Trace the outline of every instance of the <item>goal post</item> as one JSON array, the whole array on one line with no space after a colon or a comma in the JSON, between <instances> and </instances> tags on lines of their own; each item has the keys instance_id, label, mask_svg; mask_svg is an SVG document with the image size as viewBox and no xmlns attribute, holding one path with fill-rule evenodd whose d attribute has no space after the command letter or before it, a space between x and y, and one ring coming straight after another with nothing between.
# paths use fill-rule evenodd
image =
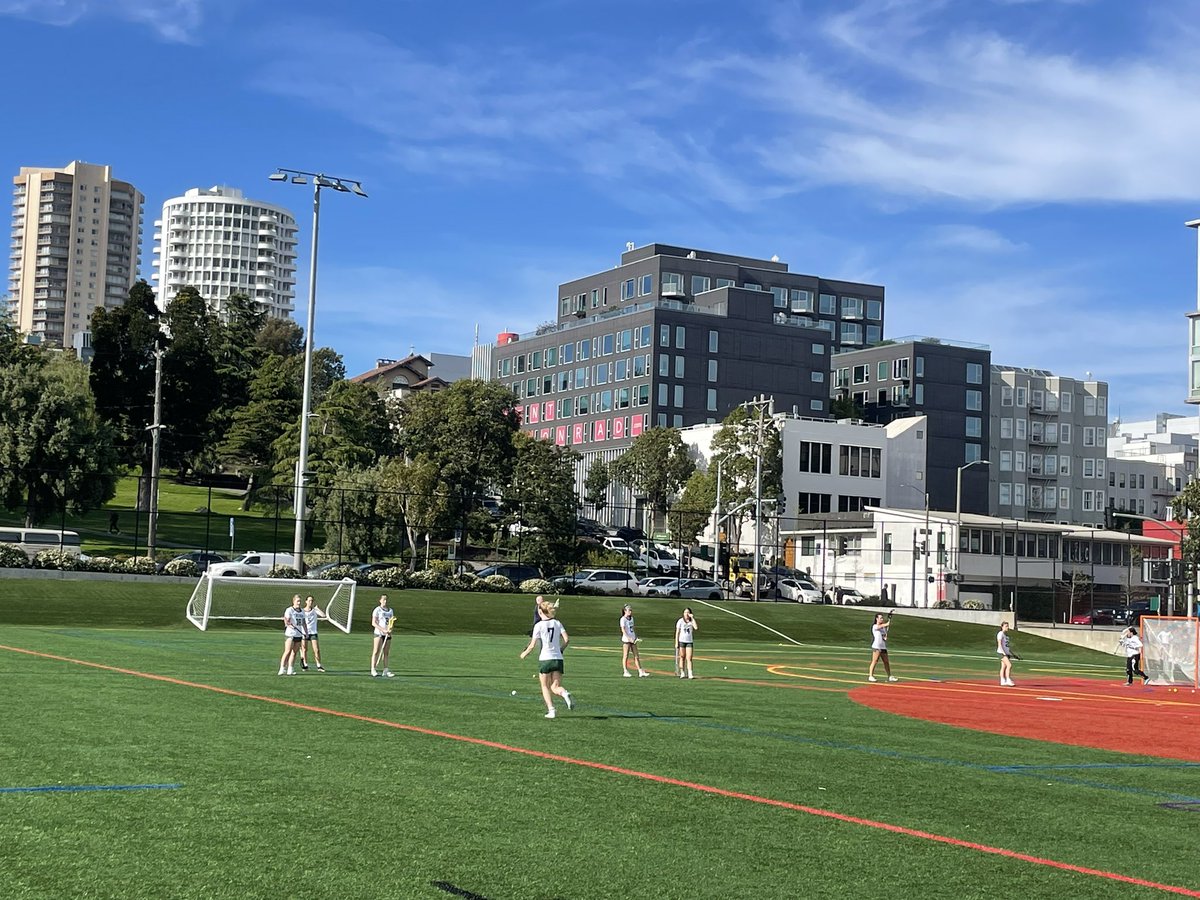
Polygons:
<instances>
[{"instance_id":1,"label":"goal post","mask_svg":"<svg viewBox=\"0 0 1200 900\"><path fill-rule=\"evenodd\" d=\"M203 632L213 620L266 621L280 620L284 609L289 606L294 595L299 594L302 599L312 595L316 605L324 611L330 624L344 633L350 633L357 584L351 579L335 581L299 578L289 579L231 576L213 576L205 572L197 583L187 604L185 617Z\"/></svg>"},{"instance_id":2,"label":"goal post","mask_svg":"<svg viewBox=\"0 0 1200 900\"><path fill-rule=\"evenodd\" d=\"M1149 678L1149 683L1161 685L1186 685L1200 689L1200 619L1184 617L1142 616L1141 621L1141 637L1143 644L1142 666Z\"/></svg>"}]
</instances>

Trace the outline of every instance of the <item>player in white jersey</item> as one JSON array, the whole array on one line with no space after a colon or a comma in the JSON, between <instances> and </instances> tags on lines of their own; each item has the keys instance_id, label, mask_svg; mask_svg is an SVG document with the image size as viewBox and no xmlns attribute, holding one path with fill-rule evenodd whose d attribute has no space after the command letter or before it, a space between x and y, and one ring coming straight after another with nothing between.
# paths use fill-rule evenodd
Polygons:
<instances>
[{"instance_id":1,"label":"player in white jersey","mask_svg":"<svg viewBox=\"0 0 1200 900\"><path fill-rule=\"evenodd\" d=\"M313 596L307 596L302 610L305 624L305 641L301 644L300 651L302 670L308 670L307 657L307 649L311 647L316 667L319 672L325 671L321 663L318 640L318 628L319 620L327 618L326 614L316 605Z\"/></svg>"},{"instance_id":2,"label":"player in white jersey","mask_svg":"<svg viewBox=\"0 0 1200 900\"><path fill-rule=\"evenodd\" d=\"M280 662L279 675L294 675L294 670L293 666L295 657L303 644L305 632L304 618L299 594L293 596L291 605L285 609L281 618L285 626L285 642L283 654Z\"/></svg>"},{"instance_id":3,"label":"player in white jersey","mask_svg":"<svg viewBox=\"0 0 1200 900\"><path fill-rule=\"evenodd\" d=\"M555 607L544 600L539 606L539 622L534 627L530 642L520 656L523 660L540 641L541 647L539 655L539 679L544 700L548 710L544 717L552 719L556 717L553 695L561 696L569 710L574 706L571 695L561 684L564 666L563 651L569 643L569 636L561 623L557 621Z\"/></svg>"},{"instance_id":4,"label":"player in white jersey","mask_svg":"<svg viewBox=\"0 0 1200 900\"><path fill-rule=\"evenodd\" d=\"M624 677L632 677L628 669L631 659L637 669L639 677L647 677L649 673L642 668L638 646L639 639L636 634L632 607L628 604L623 607L622 616L619 623L621 632L622 652L622 668Z\"/></svg>"},{"instance_id":5,"label":"player in white jersey","mask_svg":"<svg viewBox=\"0 0 1200 900\"><path fill-rule=\"evenodd\" d=\"M888 631L890 627L890 617L880 613L875 615L875 619L872 629L872 656L868 674L868 681L873 682L877 681L874 673L877 663L882 661L886 672L888 682L895 682L899 680L891 674L887 645Z\"/></svg>"},{"instance_id":6,"label":"player in white jersey","mask_svg":"<svg viewBox=\"0 0 1200 900\"><path fill-rule=\"evenodd\" d=\"M380 595L378 606L372 611L373 639L373 646L370 675L377 678L381 670L384 677L394 677L387 665L390 654L394 612L388 605L388 595Z\"/></svg>"},{"instance_id":7,"label":"player in white jersey","mask_svg":"<svg viewBox=\"0 0 1200 900\"><path fill-rule=\"evenodd\" d=\"M1125 652L1126 659L1127 686L1132 685L1134 676L1137 675L1143 679L1143 684L1148 683L1148 676L1142 669L1140 665L1143 644L1135 627L1130 626L1123 631L1119 640L1118 652Z\"/></svg>"},{"instance_id":8,"label":"player in white jersey","mask_svg":"<svg viewBox=\"0 0 1200 900\"><path fill-rule=\"evenodd\" d=\"M681 617L676 624L675 633L677 653L678 673L680 678L694 679L693 666L694 635L699 626L690 608L685 608Z\"/></svg>"},{"instance_id":9,"label":"player in white jersey","mask_svg":"<svg viewBox=\"0 0 1200 900\"><path fill-rule=\"evenodd\" d=\"M1000 657L1000 686L1016 686L1011 676L1012 660L1020 658L1012 652L1008 631L1010 626L1008 622L1002 622L1000 629L996 634L997 644L996 652Z\"/></svg>"}]
</instances>

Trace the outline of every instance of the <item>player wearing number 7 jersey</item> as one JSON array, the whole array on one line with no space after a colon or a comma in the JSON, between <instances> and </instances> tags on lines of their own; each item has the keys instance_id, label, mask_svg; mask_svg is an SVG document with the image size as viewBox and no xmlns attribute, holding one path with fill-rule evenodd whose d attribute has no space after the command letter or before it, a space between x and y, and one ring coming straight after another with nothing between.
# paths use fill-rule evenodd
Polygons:
<instances>
[{"instance_id":1,"label":"player wearing number 7 jersey","mask_svg":"<svg viewBox=\"0 0 1200 900\"><path fill-rule=\"evenodd\" d=\"M571 695L561 684L563 672L563 650L569 643L569 636L560 622L556 618L556 611L551 603L544 601L538 607L540 622L533 628L533 635L528 645L520 655L521 660L525 658L540 641L541 647L539 658L539 678L543 697L547 707L546 718L552 719L557 716L553 700L554 694L562 697L568 709L572 709L574 705Z\"/></svg>"}]
</instances>

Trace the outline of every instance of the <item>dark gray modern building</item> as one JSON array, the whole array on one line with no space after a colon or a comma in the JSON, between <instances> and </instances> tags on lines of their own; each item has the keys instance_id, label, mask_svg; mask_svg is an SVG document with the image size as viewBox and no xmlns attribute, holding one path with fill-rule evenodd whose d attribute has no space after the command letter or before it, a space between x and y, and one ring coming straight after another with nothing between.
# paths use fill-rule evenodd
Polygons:
<instances>
[{"instance_id":1,"label":"dark gray modern building","mask_svg":"<svg viewBox=\"0 0 1200 900\"><path fill-rule=\"evenodd\" d=\"M884 288L791 273L785 263L656 244L627 250L615 268L560 285L557 320L531 335L502 334L494 345L475 348L472 375L507 383L521 399L524 429L581 452L619 450L648 427L680 427L720 421L739 404L761 393L774 398L777 410L824 418L828 415L830 356L839 347L858 347L882 339Z\"/></svg>"},{"instance_id":2,"label":"dark gray modern building","mask_svg":"<svg viewBox=\"0 0 1200 900\"><path fill-rule=\"evenodd\" d=\"M838 352L833 358L832 397L853 399L865 421L882 424L908 416L927 416L928 423L926 484L931 509L947 511L956 509L958 467L989 458L991 396L991 352L985 345L954 342L925 337L905 337L868 348ZM963 471L961 507L964 512L987 514L989 510L989 467L981 465Z\"/></svg>"}]
</instances>

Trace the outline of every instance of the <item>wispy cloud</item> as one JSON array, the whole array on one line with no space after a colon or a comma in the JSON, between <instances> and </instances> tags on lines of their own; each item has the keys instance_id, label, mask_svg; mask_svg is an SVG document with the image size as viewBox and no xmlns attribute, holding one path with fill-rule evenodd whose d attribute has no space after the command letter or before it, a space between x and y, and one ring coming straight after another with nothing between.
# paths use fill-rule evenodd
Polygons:
<instances>
[{"instance_id":1,"label":"wispy cloud","mask_svg":"<svg viewBox=\"0 0 1200 900\"><path fill-rule=\"evenodd\" d=\"M960 224L937 226L932 232L927 244L928 248L942 250L963 250L975 253L988 254L1007 254L1025 249L1025 245L1010 239L994 230L974 225Z\"/></svg>"},{"instance_id":2,"label":"wispy cloud","mask_svg":"<svg viewBox=\"0 0 1200 900\"><path fill-rule=\"evenodd\" d=\"M147 26L165 40L173 42L190 43L194 41L204 17L205 0L0 0L0 15L27 19L55 26L70 26L88 18L112 18Z\"/></svg>"}]
</instances>

